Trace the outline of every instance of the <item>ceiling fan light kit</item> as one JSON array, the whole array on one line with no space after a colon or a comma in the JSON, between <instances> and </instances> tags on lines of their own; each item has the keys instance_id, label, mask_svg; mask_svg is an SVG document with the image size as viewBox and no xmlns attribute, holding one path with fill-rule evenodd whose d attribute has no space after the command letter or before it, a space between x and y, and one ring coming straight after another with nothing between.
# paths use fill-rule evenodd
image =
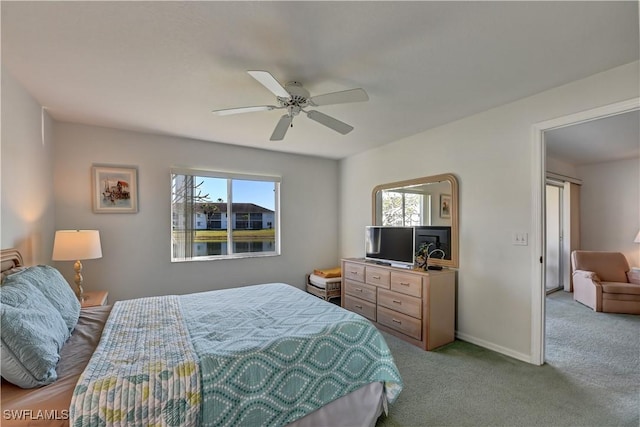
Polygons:
<instances>
[{"instance_id":1,"label":"ceiling fan light kit","mask_svg":"<svg viewBox=\"0 0 640 427\"><path fill-rule=\"evenodd\" d=\"M317 107L318 106L367 101L369 99L366 91L360 88L324 94L312 97L300 82L290 82L283 86L267 71L247 71L250 75L276 96L278 106L268 105L233 108L212 111L213 113L222 116L249 112L266 111L277 109L286 109L287 113L280 118L270 138L271 141L283 140L287 130L292 126L293 118L303 112L311 119L339 133L344 135L352 131L353 127L343 122L316 110L304 110L309 106Z\"/></svg>"}]
</instances>

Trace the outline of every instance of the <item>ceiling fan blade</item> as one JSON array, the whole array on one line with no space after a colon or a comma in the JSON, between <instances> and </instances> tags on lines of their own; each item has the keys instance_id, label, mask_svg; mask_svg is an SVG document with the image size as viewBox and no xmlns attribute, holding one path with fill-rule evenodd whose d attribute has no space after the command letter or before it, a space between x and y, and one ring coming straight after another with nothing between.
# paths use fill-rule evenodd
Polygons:
<instances>
[{"instance_id":1,"label":"ceiling fan blade","mask_svg":"<svg viewBox=\"0 0 640 427\"><path fill-rule=\"evenodd\" d=\"M286 90L269 72L265 71L261 71L247 71L250 75L264 86L270 91L278 97L286 98L290 98L291 96Z\"/></svg>"},{"instance_id":2,"label":"ceiling fan blade","mask_svg":"<svg viewBox=\"0 0 640 427\"><path fill-rule=\"evenodd\" d=\"M307 116L311 119L328 127L344 135L348 133L354 129L353 127L345 123L327 115L318 111L312 110L307 112Z\"/></svg>"},{"instance_id":3,"label":"ceiling fan blade","mask_svg":"<svg viewBox=\"0 0 640 427\"><path fill-rule=\"evenodd\" d=\"M271 141L278 141L283 139L293 120L293 116L283 115L280 119L273 132L270 138Z\"/></svg>"},{"instance_id":4,"label":"ceiling fan blade","mask_svg":"<svg viewBox=\"0 0 640 427\"><path fill-rule=\"evenodd\" d=\"M328 105L346 103L368 101L369 98L365 90L359 88L336 92L315 96L310 98L310 103L315 106Z\"/></svg>"},{"instance_id":5,"label":"ceiling fan blade","mask_svg":"<svg viewBox=\"0 0 640 427\"><path fill-rule=\"evenodd\" d=\"M267 111L279 108L282 108L270 105L266 105L264 106L256 106L233 108L229 109L213 110L212 113L221 116L236 114L253 112L262 111Z\"/></svg>"}]
</instances>

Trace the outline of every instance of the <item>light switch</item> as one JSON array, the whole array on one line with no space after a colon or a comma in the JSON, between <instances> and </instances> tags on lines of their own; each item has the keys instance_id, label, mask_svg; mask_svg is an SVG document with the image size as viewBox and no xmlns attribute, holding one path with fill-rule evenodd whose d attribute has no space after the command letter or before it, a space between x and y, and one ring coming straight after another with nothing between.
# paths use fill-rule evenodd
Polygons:
<instances>
[{"instance_id":1,"label":"light switch","mask_svg":"<svg viewBox=\"0 0 640 427\"><path fill-rule=\"evenodd\" d=\"M514 232L512 235L512 244L514 245L518 245L527 246L528 244L528 233L524 232Z\"/></svg>"}]
</instances>

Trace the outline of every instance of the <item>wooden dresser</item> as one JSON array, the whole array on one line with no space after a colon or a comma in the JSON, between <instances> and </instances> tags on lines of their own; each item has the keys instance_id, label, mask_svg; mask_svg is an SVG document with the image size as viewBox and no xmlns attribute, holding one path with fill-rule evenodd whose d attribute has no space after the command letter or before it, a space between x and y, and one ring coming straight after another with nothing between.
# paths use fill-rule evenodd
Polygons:
<instances>
[{"instance_id":1,"label":"wooden dresser","mask_svg":"<svg viewBox=\"0 0 640 427\"><path fill-rule=\"evenodd\" d=\"M424 271L401 269L377 264L360 259L342 259L342 280L341 299L342 307L358 313L372 321L378 328L426 350L431 350L455 340L455 270L448 269Z\"/></svg>"}]
</instances>

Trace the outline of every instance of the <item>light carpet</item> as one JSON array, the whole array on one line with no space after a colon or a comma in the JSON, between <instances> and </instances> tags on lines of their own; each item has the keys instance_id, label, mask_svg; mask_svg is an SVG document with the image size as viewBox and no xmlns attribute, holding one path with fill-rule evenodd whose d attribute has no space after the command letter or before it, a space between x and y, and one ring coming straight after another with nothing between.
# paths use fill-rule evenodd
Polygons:
<instances>
[{"instance_id":1,"label":"light carpet","mask_svg":"<svg viewBox=\"0 0 640 427\"><path fill-rule=\"evenodd\" d=\"M542 366L535 366L463 341L458 341L431 352L426 352L389 334L385 336L404 380L405 387L398 399L390 408L389 415L378 420L377 427L402 426L406 427L441 426L619 426L639 427L640 423L640 316L598 313L574 301L571 294L560 291L548 296L546 304L546 363Z\"/></svg>"}]
</instances>

